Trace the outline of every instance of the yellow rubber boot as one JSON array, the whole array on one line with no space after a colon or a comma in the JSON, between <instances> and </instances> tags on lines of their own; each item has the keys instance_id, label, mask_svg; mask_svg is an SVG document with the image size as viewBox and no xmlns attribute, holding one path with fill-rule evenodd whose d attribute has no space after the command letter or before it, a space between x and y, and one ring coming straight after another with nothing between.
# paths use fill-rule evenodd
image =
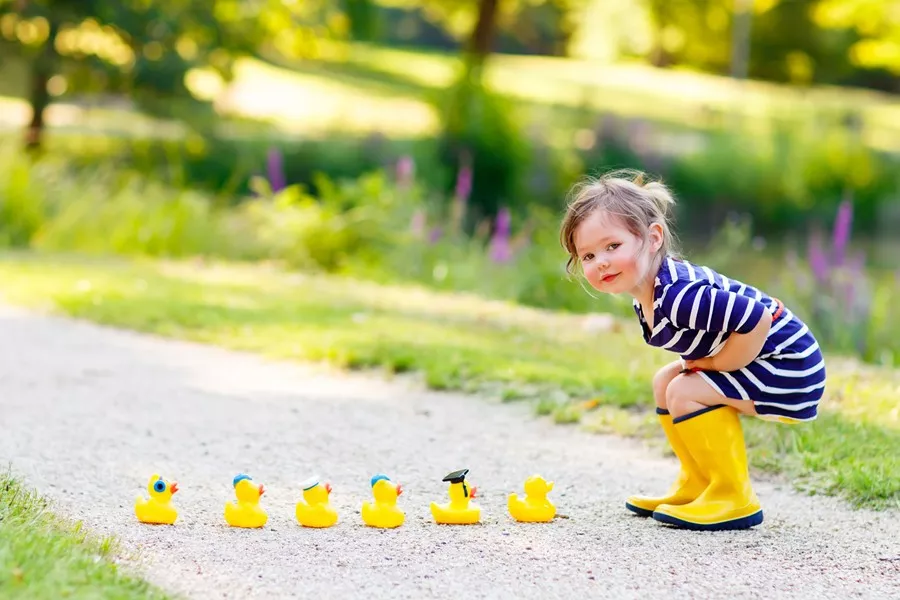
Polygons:
<instances>
[{"instance_id":1,"label":"yellow rubber boot","mask_svg":"<svg viewBox=\"0 0 900 600\"><path fill-rule=\"evenodd\" d=\"M657 413L664 432L676 456L680 460L681 468L679 475L666 494L660 497L640 496L628 496L625 507L640 516L649 517L658 506L662 504L679 505L694 501L704 490L708 484L708 479L702 472L673 425L673 418L666 409L657 408Z\"/></svg>"},{"instance_id":2,"label":"yellow rubber boot","mask_svg":"<svg viewBox=\"0 0 900 600\"><path fill-rule=\"evenodd\" d=\"M710 484L696 500L683 505L663 504L657 507L652 516L656 520L688 529L717 530L746 529L763 522L763 513L758 499L750 483L744 438L737 410L727 406L722 405L707 408L674 420L674 427L703 472L709 475Z\"/></svg>"}]
</instances>

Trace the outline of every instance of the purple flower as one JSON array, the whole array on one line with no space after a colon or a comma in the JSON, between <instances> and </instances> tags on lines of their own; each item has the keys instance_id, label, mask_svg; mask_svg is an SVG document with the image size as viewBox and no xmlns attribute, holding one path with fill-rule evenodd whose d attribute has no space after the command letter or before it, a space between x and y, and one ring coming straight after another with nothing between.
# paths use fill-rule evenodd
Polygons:
<instances>
[{"instance_id":1,"label":"purple flower","mask_svg":"<svg viewBox=\"0 0 900 600\"><path fill-rule=\"evenodd\" d=\"M808 254L809 263L814 276L818 282L823 283L828 280L830 269L827 256L823 248L821 233L815 230L809 239Z\"/></svg>"},{"instance_id":2,"label":"purple flower","mask_svg":"<svg viewBox=\"0 0 900 600\"><path fill-rule=\"evenodd\" d=\"M509 262L512 258L512 250L508 238L502 238L496 237L491 240L490 256L493 261L500 264Z\"/></svg>"},{"instance_id":3,"label":"purple flower","mask_svg":"<svg viewBox=\"0 0 900 600\"><path fill-rule=\"evenodd\" d=\"M512 252L510 242L510 234L511 216L509 210L505 207L500 209L497 216L495 230L490 243L490 256L493 261L499 263L505 263L512 259Z\"/></svg>"},{"instance_id":4,"label":"purple flower","mask_svg":"<svg viewBox=\"0 0 900 600\"><path fill-rule=\"evenodd\" d=\"M280 151L276 148L271 148L268 153L267 160L267 173L270 186L273 192L278 192L286 187L286 180L283 167L283 157Z\"/></svg>"},{"instance_id":5,"label":"purple flower","mask_svg":"<svg viewBox=\"0 0 900 600\"><path fill-rule=\"evenodd\" d=\"M408 188L413 182L415 170L415 163L413 157L406 155L399 159L396 165L396 180L398 185L402 188Z\"/></svg>"},{"instance_id":6,"label":"purple flower","mask_svg":"<svg viewBox=\"0 0 900 600\"><path fill-rule=\"evenodd\" d=\"M468 201L472 188L473 173L470 160L468 154L464 154L461 160L461 165L457 176L455 196L460 202L464 203Z\"/></svg>"},{"instance_id":7,"label":"purple flower","mask_svg":"<svg viewBox=\"0 0 900 600\"><path fill-rule=\"evenodd\" d=\"M442 227L435 227L430 230L428 239L430 244L434 244L438 242L441 238L443 234Z\"/></svg>"},{"instance_id":8,"label":"purple flower","mask_svg":"<svg viewBox=\"0 0 900 600\"><path fill-rule=\"evenodd\" d=\"M852 220L852 203L848 200L844 200L840 204L836 218L833 235L833 243L834 259L837 265L843 264L845 257L846 248L849 240Z\"/></svg>"},{"instance_id":9,"label":"purple flower","mask_svg":"<svg viewBox=\"0 0 900 600\"><path fill-rule=\"evenodd\" d=\"M496 230L504 235L508 237L510 232L511 220L511 215L509 210L505 207L502 207L498 213L496 223Z\"/></svg>"}]
</instances>

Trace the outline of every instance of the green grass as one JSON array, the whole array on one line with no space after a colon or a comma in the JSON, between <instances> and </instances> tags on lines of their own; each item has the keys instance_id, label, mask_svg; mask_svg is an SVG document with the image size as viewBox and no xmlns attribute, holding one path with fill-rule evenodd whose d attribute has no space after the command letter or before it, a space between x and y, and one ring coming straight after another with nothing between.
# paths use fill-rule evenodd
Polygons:
<instances>
[{"instance_id":1,"label":"green grass","mask_svg":"<svg viewBox=\"0 0 900 600\"><path fill-rule=\"evenodd\" d=\"M476 391L506 402L532 401L536 412L564 425L578 422L591 429L658 439L649 384L653 371L672 357L647 347L631 328L598 333L583 330L581 317L483 300L473 296L442 294L415 287L383 286L353 279L284 272L270 266L249 266L192 262L141 262L8 253L0 258L0 293L8 301L112 325L261 353L274 357L328 362L346 368L378 368L388 373L417 372L431 388ZM890 450L900 446L900 373L829 357L830 380L821 418L811 424L792 427L745 419L754 467L789 476L799 488L812 492L840 495L859 507L900 508L900 456Z\"/></svg>"},{"instance_id":2,"label":"green grass","mask_svg":"<svg viewBox=\"0 0 900 600\"><path fill-rule=\"evenodd\" d=\"M110 538L96 539L83 531L80 523L64 522L49 511L47 501L6 473L0 473L0 597L7 599L81 598L162 599L167 597L145 582L121 573L115 562L115 542Z\"/></svg>"}]
</instances>

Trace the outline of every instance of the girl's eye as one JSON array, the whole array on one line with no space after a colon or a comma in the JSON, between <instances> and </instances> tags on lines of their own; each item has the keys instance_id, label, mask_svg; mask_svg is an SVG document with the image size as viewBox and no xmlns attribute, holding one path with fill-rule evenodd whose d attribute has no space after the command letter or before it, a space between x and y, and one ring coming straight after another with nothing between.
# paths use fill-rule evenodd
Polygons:
<instances>
[{"instance_id":1,"label":"girl's eye","mask_svg":"<svg viewBox=\"0 0 900 600\"><path fill-rule=\"evenodd\" d=\"M611 243L607 248L608 251L612 251L619 247L622 244L616 243Z\"/></svg>"},{"instance_id":2,"label":"girl's eye","mask_svg":"<svg viewBox=\"0 0 900 600\"><path fill-rule=\"evenodd\" d=\"M590 253L588 253L582 258L582 262L586 262L590 260L594 257L594 255Z\"/></svg>"}]
</instances>

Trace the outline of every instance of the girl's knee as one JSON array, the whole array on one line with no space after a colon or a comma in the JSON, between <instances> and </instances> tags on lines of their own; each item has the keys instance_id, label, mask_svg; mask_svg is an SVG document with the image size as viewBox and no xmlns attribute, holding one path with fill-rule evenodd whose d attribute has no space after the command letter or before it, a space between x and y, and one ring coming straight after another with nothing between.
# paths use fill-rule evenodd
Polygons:
<instances>
[{"instance_id":1,"label":"girl's knee","mask_svg":"<svg viewBox=\"0 0 900 600\"><path fill-rule=\"evenodd\" d=\"M669 364L658 370L653 379L652 384L654 399L658 407L665 409L668 407L667 400L667 391L669 386L678 375L680 370L679 365L675 364Z\"/></svg>"},{"instance_id":2,"label":"girl's knee","mask_svg":"<svg viewBox=\"0 0 900 600\"><path fill-rule=\"evenodd\" d=\"M684 412L683 409L684 405L692 401L686 385L688 383L684 375L673 379L666 388L664 397L665 403L665 407L673 414L680 414Z\"/></svg>"},{"instance_id":3,"label":"girl's knee","mask_svg":"<svg viewBox=\"0 0 900 600\"><path fill-rule=\"evenodd\" d=\"M667 403L666 398L667 392L667 388L672 379L665 377L664 369L661 369L653 378L652 386L654 399L658 407L663 409L667 408Z\"/></svg>"}]
</instances>

